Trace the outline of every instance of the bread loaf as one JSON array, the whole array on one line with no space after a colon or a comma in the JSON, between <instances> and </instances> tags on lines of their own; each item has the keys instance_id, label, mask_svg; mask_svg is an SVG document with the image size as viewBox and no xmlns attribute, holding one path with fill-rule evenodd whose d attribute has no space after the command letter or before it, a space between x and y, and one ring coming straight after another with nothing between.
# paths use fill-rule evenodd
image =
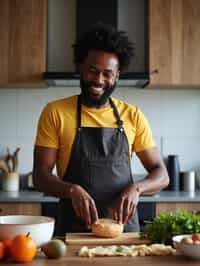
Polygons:
<instances>
[{"instance_id":1,"label":"bread loaf","mask_svg":"<svg viewBox=\"0 0 200 266\"><path fill-rule=\"evenodd\" d=\"M94 233L96 236L110 238L118 237L123 231L123 224L118 224L115 220L104 218L106 219L98 219L98 221L94 224L91 227L93 235Z\"/></svg>"}]
</instances>

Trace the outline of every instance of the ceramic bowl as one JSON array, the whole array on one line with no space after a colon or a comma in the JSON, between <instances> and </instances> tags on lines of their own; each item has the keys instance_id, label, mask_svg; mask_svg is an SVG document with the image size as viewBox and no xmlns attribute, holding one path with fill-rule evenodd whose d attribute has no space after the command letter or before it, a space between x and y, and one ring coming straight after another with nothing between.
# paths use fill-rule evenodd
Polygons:
<instances>
[{"instance_id":1,"label":"ceramic bowl","mask_svg":"<svg viewBox=\"0 0 200 266\"><path fill-rule=\"evenodd\" d=\"M187 257L194 259L200 259L200 244L191 244L181 243L181 240L186 237L190 237L193 235L189 234L184 234L186 235L179 235L175 236L172 238L174 246L180 254L181 254Z\"/></svg>"},{"instance_id":2,"label":"ceramic bowl","mask_svg":"<svg viewBox=\"0 0 200 266\"><path fill-rule=\"evenodd\" d=\"M25 235L29 233L30 233L30 235L36 243L38 247L40 247L51 239L53 235L55 223L55 221L53 218L42 216L19 215L8 215L6 216L0 216L0 240L8 239L12 239L17 235L21 234Z\"/></svg>"}]
</instances>

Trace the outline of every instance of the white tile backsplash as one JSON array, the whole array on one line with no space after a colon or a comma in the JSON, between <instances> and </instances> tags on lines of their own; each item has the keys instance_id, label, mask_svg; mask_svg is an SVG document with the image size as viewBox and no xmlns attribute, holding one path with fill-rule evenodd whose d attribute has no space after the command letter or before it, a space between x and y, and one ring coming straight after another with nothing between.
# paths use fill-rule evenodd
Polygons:
<instances>
[{"instance_id":1,"label":"white tile backsplash","mask_svg":"<svg viewBox=\"0 0 200 266\"><path fill-rule=\"evenodd\" d=\"M43 108L48 102L61 98L67 97L71 95L79 93L79 92L78 88L72 88L72 89L60 87L62 88L59 88L52 87L48 89L38 90L19 90L17 97L18 122L17 125L17 136L22 137L34 137L36 131L38 119L41 112Z\"/></svg>"},{"instance_id":2,"label":"white tile backsplash","mask_svg":"<svg viewBox=\"0 0 200 266\"><path fill-rule=\"evenodd\" d=\"M169 154L176 154L179 156L180 166L181 171L195 170L199 170L200 168L200 137L167 137L163 139L163 153L166 158Z\"/></svg>"},{"instance_id":3,"label":"white tile backsplash","mask_svg":"<svg viewBox=\"0 0 200 266\"><path fill-rule=\"evenodd\" d=\"M200 158L199 154L200 146L200 90L186 89L188 90L161 90L137 89L122 87L116 89L114 96L121 99L138 106L145 114L151 126L155 138L159 148L165 157L169 154L178 154L180 158L181 170L200 169ZM47 102L61 98L67 97L80 92L79 88L74 87L68 88L51 87L47 89L0 89L0 157L5 155L7 145L13 151L17 146L22 147L19 156L19 168L21 173L29 172L32 168L33 156L33 148L37 123L41 111ZM145 170L135 155L132 162L133 174L146 174Z\"/></svg>"},{"instance_id":4,"label":"white tile backsplash","mask_svg":"<svg viewBox=\"0 0 200 266\"><path fill-rule=\"evenodd\" d=\"M19 138L18 137L17 142L18 145L21 149L19 153L19 159L20 173L26 173L32 170L33 162L33 152L34 142L34 138Z\"/></svg>"},{"instance_id":5,"label":"white tile backsplash","mask_svg":"<svg viewBox=\"0 0 200 266\"><path fill-rule=\"evenodd\" d=\"M46 104L48 100L47 94L47 90L45 89L43 90L29 90L31 91L20 90L17 95L17 105L18 115L17 132L17 136L20 137L33 137L35 134L38 118L42 109Z\"/></svg>"},{"instance_id":6,"label":"white tile backsplash","mask_svg":"<svg viewBox=\"0 0 200 266\"><path fill-rule=\"evenodd\" d=\"M144 174L144 176L147 172L146 170L140 162L139 158L137 157L135 153L134 154L131 162L132 170L133 175ZM157 146L161 153L162 155L161 141L160 137L154 136L154 140L155 140Z\"/></svg>"},{"instance_id":7,"label":"white tile backsplash","mask_svg":"<svg viewBox=\"0 0 200 266\"><path fill-rule=\"evenodd\" d=\"M161 132L160 133L161 128L162 114L162 110L160 100L161 96L159 90L155 91L153 90L143 89L123 88L119 88L123 93L124 98L122 99L124 100L131 104L133 104L139 107L143 112L151 125L152 130L154 133L154 135L156 135L160 136Z\"/></svg>"},{"instance_id":8,"label":"white tile backsplash","mask_svg":"<svg viewBox=\"0 0 200 266\"><path fill-rule=\"evenodd\" d=\"M11 90L10 89L8 90L0 90L0 139L3 137L11 137L11 138L16 136L16 129L18 116L17 112L16 97L17 93L15 89Z\"/></svg>"},{"instance_id":9,"label":"white tile backsplash","mask_svg":"<svg viewBox=\"0 0 200 266\"><path fill-rule=\"evenodd\" d=\"M195 137L200 136L200 103L199 99L200 95L200 90L198 93L194 90L181 90L171 91L167 90L162 92L161 103L162 107L163 119L162 135L169 137L177 137L175 138L184 137Z\"/></svg>"}]
</instances>

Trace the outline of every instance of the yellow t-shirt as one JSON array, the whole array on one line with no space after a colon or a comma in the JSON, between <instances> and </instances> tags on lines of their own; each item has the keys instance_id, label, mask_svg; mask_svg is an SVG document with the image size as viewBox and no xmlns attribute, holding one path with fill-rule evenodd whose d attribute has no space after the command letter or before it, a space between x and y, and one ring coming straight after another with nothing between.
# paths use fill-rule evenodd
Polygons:
<instances>
[{"instance_id":1,"label":"yellow t-shirt","mask_svg":"<svg viewBox=\"0 0 200 266\"><path fill-rule=\"evenodd\" d=\"M53 148L58 149L58 153L56 165L59 176L62 178L69 161L71 150L75 135L77 123L76 118L77 96L73 96L68 98L57 100L46 105L42 112L39 120L35 145L38 146ZM135 106L114 98L112 98L116 106L120 116L120 118L123 122L124 129L128 140L129 146L130 160L134 152L139 152L154 147L155 143L153 139L151 130L148 122L143 113ZM82 126L95 127L108 127L113 128L117 127L116 120L111 106L110 105L100 109L92 108L82 105L81 124Z\"/></svg>"}]
</instances>

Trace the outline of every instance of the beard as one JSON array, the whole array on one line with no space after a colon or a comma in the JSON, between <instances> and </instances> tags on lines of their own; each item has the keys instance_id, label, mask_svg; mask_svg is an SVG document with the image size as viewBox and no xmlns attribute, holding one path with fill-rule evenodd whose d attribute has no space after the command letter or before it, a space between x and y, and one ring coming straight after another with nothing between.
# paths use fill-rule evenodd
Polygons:
<instances>
[{"instance_id":1,"label":"beard","mask_svg":"<svg viewBox=\"0 0 200 266\"><path fill-rule=\"evenodd\" d=\"M96 84L92 82L84 81L82 77L80 79L80 83L81 91L82 101L86 106L91 107L99 108L106 104L110 96L113 92L114 91L116 86L116 81L113 85L109 86L105 86L98 84ZM91 96L89 91L88 88L92 87L90 86L99 87L103 87L104 92L99 98L95 98Z\"/></svg>"}]
</instances>

